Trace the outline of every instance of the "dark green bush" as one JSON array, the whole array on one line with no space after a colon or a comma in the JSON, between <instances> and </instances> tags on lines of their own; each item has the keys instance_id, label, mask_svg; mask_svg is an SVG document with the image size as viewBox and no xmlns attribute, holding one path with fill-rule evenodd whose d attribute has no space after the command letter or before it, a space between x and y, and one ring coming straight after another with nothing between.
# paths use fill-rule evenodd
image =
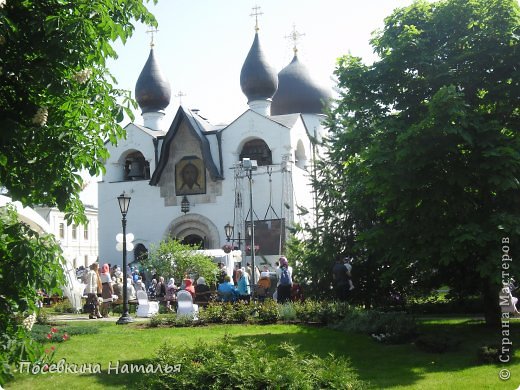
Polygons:
<instances>
[{"instance_id":1,"label":"dark green bush","mask_svg":"<svg viewBox=\"0 0 520 390\"><path fill-rule=\"evenodd\" d=\"M199 343L191 347L183 348L166 345L161 348L152 363L153 365L170 366L180 365L180 371L169 374L159 372L144 375L139 385L143 389L164 389L168 388L181 389L298 389L367 389L366 383L358 379L354 371L346 359L330 355L324 358L313 355L298 352L295 347L286 343L276 346L269 346L259 340L241 343L225 338L221 341L211 344Z\"/></svg>"},{"instance_id":2,"label":"dark green bush","mask_svg":"<svg viewBox=\"0 0 520 390\"><path fill-rule=\"evenodd\" d=\"M500 355L500 347L496 345L487 345L480 347L477 351L477 359L480 364L489 364L500 363L499 357Z\"/></svg>"},{"instance_id":3,"label":"dark green bush","mask_svg":"<svg viewBox=\"0 0 520 390\"><path fill-rule=\"evenodd\" d=\"M261 323L267 324L268 323L275 323L278 321L279 317L278 304L274 300L270 299L266 299L262 304L257 305L256 310L256 314L255 321Z\"/></svg>"},{"instance_id":4,"label":"dark green bush","mask_svg":"<svg viewBox=\"0 0 520 390\"><path fill-rule=\"evenodd\" d=\"M426 352L435 353L443 353L447 351L453 350L457 348L461 341L457 338L447 333L431 333L427 334L421 335L415 340L415 345L421 350Z\"/></svg>"},{"instance_id":5,"label":"dark green bush","mask_svg":"<svg viewBox=\"0 0 520 390\"><path fill-rule=\"evenodd\" d=\"M229 306L223 304L219 302L210 302L205 308L200 309L199 317L202 322L211 323L220 323L224 322L224 310L229 308Z\"/></svg>"},{"instance_id":6,"label":"dark green bush","mask_svg":"<svg viewBox=\"0 0 520 390\"><path fill-rule=\"evenodd\" d=\"M331 327L339 330L355 332L376 336L384 335L384 341L390 343L403 343L411 340L417 334L417 324L415 318L402 312L383 312L372 310L352 310L345 315L344 319Z\"/></svg>"}]
</instances>

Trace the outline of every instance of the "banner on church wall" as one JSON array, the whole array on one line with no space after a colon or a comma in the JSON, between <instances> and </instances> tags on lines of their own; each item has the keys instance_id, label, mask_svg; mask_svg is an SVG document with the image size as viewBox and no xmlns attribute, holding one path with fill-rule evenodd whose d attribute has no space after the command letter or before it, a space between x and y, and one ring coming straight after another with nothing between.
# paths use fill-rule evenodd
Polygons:
<instances>
[{"instance_id":1,"label":"banner on church wall","mask_svg":"<svg viewBox=\"0 0 520 390\"><path fill-rule=\"evenodd\" d=\"M176 196L185 195L202 194L206 193L206 184L205 169L203 160L195 156L188 156L180 160L175 166L175 182Z\"/></svg>"},{"instance_id":2,"label":"banner on church wall","mask_svg":"<svg viewBox=\"0 0 520 390\"><path fill-rule=\"evenodd\" d=\"M283 253L285 244L285 219L269 219L267 220L254 220L255 234L255 247L257 247L256 255L278 255ZM249 228L251 224L251 221L245 221L246 234L245 241L246 252L249 254L248 248L250 247L250 235Z\"/></svg>"}]
</instances>

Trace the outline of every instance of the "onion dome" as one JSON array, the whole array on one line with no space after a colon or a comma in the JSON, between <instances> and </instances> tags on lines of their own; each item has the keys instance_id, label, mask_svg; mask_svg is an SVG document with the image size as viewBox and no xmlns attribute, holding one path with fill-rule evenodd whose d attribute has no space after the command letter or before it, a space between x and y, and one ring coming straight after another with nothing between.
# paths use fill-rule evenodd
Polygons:
<instances>
[{"instance_id":1,"label":"onion dome","mask_svg":"<svg viewBox=\"0 0 520 390\"><path fill-rule=\"evenodd\" d=\"M137 81L135 88L135 93L136 99L143 113L154 112L161 111L169 105L171 96L171 90L169 82L167 78L162 72L154 55L153 47L152 46L148 59L143 68Z\"/></svg>"},{"instance_id":2,"label":"onion dome","mask_svg":"<svg viewBox=\"0 0 520 390\"><path fill-rule=\"evenodd\" d=\"M309 113L318 114L322 113L329 100L331 99L331 93L325 88L320 86L311 79L307 69L299 60L295 53L292 62L278 73L279 85L278 89L272 100L271 109L271 115L281 115L295 113Z\"/></svg>"},{"instance_id":3,"label":"onion dome","mask_svg":"<svg viewBox=\"0 0 520 390\"><path fill-rule=\"evenodd\" d=\"M274 69L269 65L261 48L257 32L249 52L241 69L240 80L241 89L248 99L248 102L259 100L264 100L271 99L277 90L278 82L278 78Z\"/></svg>"}]
</instances>

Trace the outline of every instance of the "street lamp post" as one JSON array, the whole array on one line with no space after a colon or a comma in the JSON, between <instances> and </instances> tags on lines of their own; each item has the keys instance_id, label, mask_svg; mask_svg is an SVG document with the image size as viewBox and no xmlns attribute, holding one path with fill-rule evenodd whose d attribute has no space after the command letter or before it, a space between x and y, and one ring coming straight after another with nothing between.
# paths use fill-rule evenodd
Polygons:
<instances>
[{"instance_id":1,"label":"street lamp post","mask_svg":"<svg viewBox=\"0 0 520 390\"><path fill-rule=\"evenodd\" d=\"M224 227L225 234L226 236L227 242L232 242L232 244L236 241L238 241L238 248L240 251L241 247L241 241L245 240L241 239L241 235L240 231L236 234L238 234L238 238L234 238L234 226L232 225L228 222Z\"/></svg>"},{"instance_id":2,"label":"street lamp post","mask_svg":"<svg viewBox=\"0 0 520 390\"><path fill-rule=\"evenodd\" d=\"M251 237L250 235L251 243L251 254L252 276L251 274L252 282L253 287L256 285L255 274L255 245L254 234L255 236L254 221L253 201L252 180L252 172L257 169L257 161L244 158L242 161L242 166L245 170L249 181L250 208L250 215Z\"/></svg>"},{"instance_id":3,"label":"street lamp post","mask_svg":"<svg viewBox=\"0 0 520 390\"><path fill-rule=\"evenodd\" d=\"M127 289L127 257L126 234L126 217L130 203L131 197L126 195L124 191L120 196L117 197L122 217L123 243L123 313L116 323L119 324L127 324L133 322L133 320L129 314L129 309Z\"/></svg>"}]
</instances>

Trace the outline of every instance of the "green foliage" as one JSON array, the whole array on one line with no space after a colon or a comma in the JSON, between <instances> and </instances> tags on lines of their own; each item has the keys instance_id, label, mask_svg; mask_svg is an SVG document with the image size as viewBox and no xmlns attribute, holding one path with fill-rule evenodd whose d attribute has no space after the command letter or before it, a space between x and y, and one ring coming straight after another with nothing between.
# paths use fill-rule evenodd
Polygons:
<instances>
[{"instance_id":1,"label":"green foliage","mask_svg":"<svg viewBox=\"0 0 520 390\"><path fill-rule=\"evenodd\" d=\"M278 306L279 319L283 322L291 322L296 320L297 319L297 315L296 310L293 303L291 302L287 302L283 304Z\"/></svg>"},{"instance_id":2,"label":"green foliage","mask_svg":"<svg viewBox=\"0 0 520 390\"><path fill-rule=\"evenodd\" d=\"M76 311L74 307L73 307L68 299L64 299L63 301L60 301L56 303L52 306L52 310L56 313L75 313Z\"/></svg>"},{"instance_id":3,"label":"green foliage","mask_svg":"<svg viewBox=\"0 0 520 390\"><path fill-rule=\"evenodd\" d=\"M68 324L66 325L62 324L54 326L35 324L31 331L31 338L38 343L60 343L68 340L70 336L95 334L99 332L98 329L90 326L77 324L72 325Z\"/></svg>"},{"instance_id":4,"label":"green foliage","mask_svg":"<svg viewBox=\"0 0 520 390\"><path fill-rule=\"evenodd\" d=\"M164 276L166 280L168 277L172 277L177 281L182 281L186 275L196 280L200 276L204 277L208 285L212 285L216 282L217 266L213 261L204 254L196 252L196 247L189 245L185 245L174 239L169 238L161 242L157 245L152 246L148 258L141 261L142 265L150 270L155 270L159 276Z\"/></svg>"},{"instance_id":5,"label":"green foliage","mask_svg":"<svg viewBox=\"0 0 520 390\"><path fill-rule=\"evenodd\" d=\"M276 323L279 318L278 304L274 300L270 299L266 299L263 303L255 306L255 310L256 314L255 321L257 322L266 324L271 323Z\"/></svg>"},{"instance_id":6,"label":"green foliage","mask_svg":"<svg viewBox=\"0 0 520 390\"><path fill-rule=\"evenodd\" d=\"M64 261L60 247L52 235L41 235L30 229L28 225L18 221L16 212L12 206L0 208L0 334L4 335L5 344L0 350L0 363L4 368L0 373L0 384L4 383L10 375L9 366L15 364L22 359L26 360L40 356L37 350L37 345L31 341L23 324L22 320L37 311L38 289L42 288L49 292L58 292L60 286L64 284L64 277L62 265Z\"/></svg>"},{"instance_id":7,"label":"green foliage","mask_svg":"<svg viewBox=\"0 0 520 390\"><path fill-rule=\"evenodd\" d=\"M106 58L117 56L110 44L118 39L125 41L134 30L132 19L156 26L155 20L140 0L114 1L110 0L65 2L61 0L32 1L4 1L0 7L0 130L0 187L7 189L12 199L26 206L41 204L56 206L77 222L85 222L84 207L79 197L83 182L78 172L84 169L92 175L101 174L107 153L105 141L114 143L126 133L118 123L122 121L125 112L132 117L131 107L135 107L129 92L114 89L114 81L105 66ZM52 294L64 281L61 264L63 260L60 247L51 237L34 233L26 226L17 222L14 211L0 209L0 333L4 338L0 352L0 363L3 369L0 375L0 384L6 380L9 366L21 359L33 361L41 356L41 352L13 318L34 312L37 288L43 288Z\"/></svg>"},{"instance_id":8,"label":"green foliage","mask_svg":"<svg viewBox=\"0 0 520 390\"><path fill-rule=\"evenodd\" d=\"M425 292L444 284L463 295L478 292L484 297L486 320L497 324L499 317L497 297L501 275L498 265L504 237L511 243L520 241L520 198L516 195L520 187L520 113L518 109L520 98L518 59L520 28L520 7L515 0L449 0L438 2L418 1L408 7L396 10L386 19L384 28L374 34L371 44L380 58L371 65L364 65L360 59L350 55L339 58L336 71L341 97L328 116L329 138L325 140L325 159L318 165L315 183L320 204L320 225L312 231L311 256L329 245L354 257L355 288L371 298L364 304L373 305L380 296L384 301L390 296L404 297ZM509 270L511 276L519 276L519 265L512 264ZM330 272L327 258L322 258L325 272ZM508 254L514 259L517 249L511 248Z\"/></svg>"},{"instance_id":9,"label":"green foliage","mask_svg":"<svg viewBox=\"0 0 520 390\"><path fill-rule=\"evenodd\" d=\"M181 349L171 345L163 345L152 364L180 366L180 371L167 374L145 375L139 388L153 389L168 388L189 389L187 388L210 389L238 388L251 389L362 389L367 387L366 383L358 379L348 361L343 358L330 355L324 358L300 352L293 346L286 343L276 346L270 346L260 341L238 342L225 337L222 341L212 344L199 342L193 346Z\"/></svg>"},{"instance_id":10,"label":"green foliage","mask_svg":"<svg viewBox=\"0 0 520 390\"><path fill-rule=\"evenodd\" d=\"M346 314L343 320L331 326L335 329L351 332L358 332L374 336L383 336L385 342L396 343L401 343L409 341L417 334L417 324L415 318L402 312L381 312L373 310L353 310Z\"/></svg>"},{"instance_id":11,"label":"green foliage","mask_svg":"<svg viewBox=\"0 0 520 390\"><path fill-rule=\"evenodd\" d=\"M477 359L480 364L495 364L500 363L500 347L496 345L484 345L477 350Z\"/></svg>"},{"instance_id":12,"label":"green foliage","mask_svg":"<svg viewBox=\"0 0 520 390\"><path fill-rule=\"evenodd\" d=\"M120 38L124 43L134 30L133 20L156 26L156 22L141 0L115 1L110 0L65 2L61 0L27 1L9 1L0 8L0 105L2 109L0 128L5 129L0 134L0 182L9 192L13 199L21 201L25 205L46 204L67 212L77 220L84 219L84 209L79 197L83 181L77 172L86 168L93 176L103 171L103 161L107 156L105 141L115 142L126 135L120 124L126 114L133 118L131 109L136 106L128 91L117 90L113 85L115 81L106 67L106 59L118 57L111 44Z\"/></svg>"}]
</instances>

